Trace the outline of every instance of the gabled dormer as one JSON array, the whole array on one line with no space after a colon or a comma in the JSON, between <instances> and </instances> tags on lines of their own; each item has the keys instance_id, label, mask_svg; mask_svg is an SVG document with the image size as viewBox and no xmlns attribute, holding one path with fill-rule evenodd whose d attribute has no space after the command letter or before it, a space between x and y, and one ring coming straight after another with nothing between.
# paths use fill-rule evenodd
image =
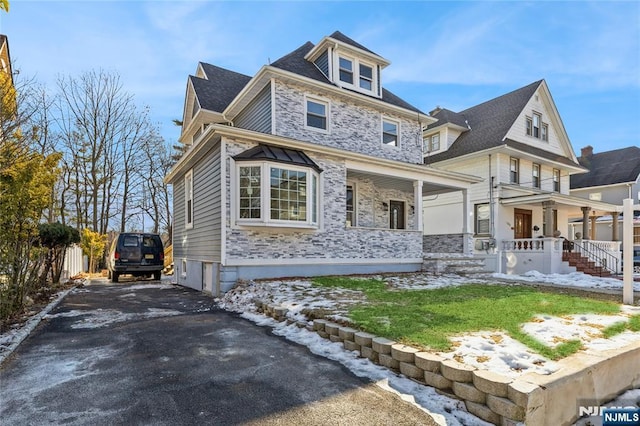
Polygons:
<instances>
[{"instance_id":1,"label":"gabled dormer","mask_svg":"<svg viewBox=\"0 0 640 426\"><path fill-rule=\"evenodd\" d=\"M390 64L390 62L336 30L336 32L324 38L306 54L305 59L315 64L318 69L333 83L341 87L379 98L382 98L381 70Z\"/></svg>"},{"instance_id":2,"label":"gabled dormer","mask_svg":"<svg viewBox=\"0 0 640 426\"><path fill-rule=\"evenodd\" d=\"M438 120L423 129L423 154L426 156L435 154L446 151L457 139L460 135L470 129L468 122L463 115L444 108L437 107L428 114Z\"/></svg>"}]
</instances>

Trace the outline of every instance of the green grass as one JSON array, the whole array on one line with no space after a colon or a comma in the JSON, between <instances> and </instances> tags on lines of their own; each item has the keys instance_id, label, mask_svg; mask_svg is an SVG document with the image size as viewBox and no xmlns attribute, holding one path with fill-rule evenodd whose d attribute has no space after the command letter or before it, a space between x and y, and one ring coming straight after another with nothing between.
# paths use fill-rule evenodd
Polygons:
<instances>
[{"instance_id":1,"label":"green grass","mask_svg":"<svg viewBox=\"0 0 640 426\"><path fill-rule=\"evenodd\" d=\"M375 280L364 280L340 277L324 277L314 279L315 286L338 287L363 291L367 297L367 303L352 308L348 314L356 326L370 333L404 343L437 350L447 351L451 349L450 337L464 333L479 331L503 331L540 354L551 359L558 359L574 353L582 347L579 341L569 341L552 348L521 331L521 325L529 321L536 315L550 315L557 316L588 313L599 314L614 314L619 312L619 305L611 302L541 291L527 286L488 285L474 284L430 290L387 290L384 282ZM640 318L634 317L625 327L640 329ZM623 331L613 329L611 335Z\"/></svg>"},{"instance_id":2,"label":"green grass","mask_svg":"<svg viewBox=\"0 0 640 426\"><path fill-rule=\"evenodd\" d=\"M627 329L633 332L637 332L640 331L640 315L635 315L637 316L632 316L628 322L617 322L606 328L602 331L603 337L608 338L612 337L623 332L627 330Z\"/></svg>"}]
</instances>

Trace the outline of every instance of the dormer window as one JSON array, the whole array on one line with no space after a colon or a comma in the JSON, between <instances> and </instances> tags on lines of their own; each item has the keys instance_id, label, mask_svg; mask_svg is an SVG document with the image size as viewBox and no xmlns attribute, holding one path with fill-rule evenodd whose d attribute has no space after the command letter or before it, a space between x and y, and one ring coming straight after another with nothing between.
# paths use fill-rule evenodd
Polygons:
<instances>
[{"instance_id":1,"label":"dormer window","mask_svg":"<svg viewBox=\"0 0 640 426\"><path fill-rule=\"evenodd\" d=\"M429 136L425 137L423 140L423 146L424 152L429 153L437 151L441 150L440 149L440 135L441 134L437 133L436 134Z\"/></svg>"},{"instance_id":2,"label":"dormer window","mask_svg":"<svg viewBox=\"0 0 640 426\"><path fill-rule=\"evenodd\" d=\"M378 95L376 90L377 84L377 68L375 65L362 61L358 58L352 58L340 55L338 57L338 84L343 87L349 88L364 93Z\"/></svg>"},{"instance_id":3,"label":"dormer window","mask_svg":"<svg viewBox=\"0 0 640 426\"><path fill-rule=\"evenodd\" d=\"M353 84L353 63L351 60L341 57L340 56L339 63L339 73L341 81L349 84Z\"/></svg>"},{"instance_id":4,"label":"dormer window","mask_svg":"<svg viewBox=\"0 0 640 426\"><path fill-rule=\"evenodd\" d=\"M370 91L372 90L373 76L373 68L364 64L360 64L359 68L360 74L360 88Z\"/></svg>"}]
</instances>

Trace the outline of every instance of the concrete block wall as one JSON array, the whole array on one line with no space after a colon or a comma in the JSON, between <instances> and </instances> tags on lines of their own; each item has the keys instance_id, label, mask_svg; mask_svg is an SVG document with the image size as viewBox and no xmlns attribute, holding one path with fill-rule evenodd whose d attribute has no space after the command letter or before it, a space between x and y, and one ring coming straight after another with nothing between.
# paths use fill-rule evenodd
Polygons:
<instances>
[{"instance_id":1,"label":"concrete block wall","mask_svg":"<svg viewBox=\"0 0 640 426\"><path fill-rule=\"evenodd\" d=\"M314 319L311 328L304 323L298 325L309 328L323 338L343 344L346 350L358 352L359 356L386 367L413 380L434 388L439 393L464 402L467 411L483 420L498 425L511 425L523 422L528 425L574 424L578 419L580 401L590 400L594 404L604 404L627 390L640 387L640 342L633 343L623 348L605 351L596 355L577 354L559 361L560 370L548 375L529 373L517 378L512 378L470 366L409 346L324 319ZM257 301L258 305L264 313L280 321L287 320L287 310Z\"/></svg>"}]
</instances>

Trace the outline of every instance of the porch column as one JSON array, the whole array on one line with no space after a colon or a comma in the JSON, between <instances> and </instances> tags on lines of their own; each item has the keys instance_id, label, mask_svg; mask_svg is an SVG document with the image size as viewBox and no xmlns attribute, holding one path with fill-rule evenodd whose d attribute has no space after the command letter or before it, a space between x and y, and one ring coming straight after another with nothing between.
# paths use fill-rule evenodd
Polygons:
<instances>
[{"instance_id":1,"label":"porch column","mask_svg":"<svg viewBox=\"0 0 640 426\"><path fill-rule=\"evenodd\" d=\"M595 240L596 238L596 221L597 217L598 216L594 215L590 217L591 224L590 235L589 239L591 240Z\"/></svg>"},{"instance_id":2,"label":"porch column","mask_svg":"<svg viewBox=\"0 0 640 426\"><path fill-rule=\"evenodd\" d=\"M544 228L544 237L553 237L555 229L554 230L553 211L553 207L555 207L555 201L546 201L542 203L544 211L544 222L546 226Z\"/></svg>"},{"instance_id":3,"label":"porch column","mask_svg":"<svg viewBox=\"0 0 640 426\"><path fill-rule=\"evenodd\" d=\"M473 253L473 246L471 218L471 207L469 193L468 189L463 189L462 192L463 204L462 202L463 214L463 225L462 229L463 237L463 253L468 255Z\"/></svg>"},{"instance_id":4,"label":"porch column","mask_svg":"<svg viewBox=\"0 0 640 426\"><path fill-rule=\"evenodd\" d=\"M612 218L612 234L611 241L618 241L618 216L619 216L618 212L611 212Z\"/></svg>"},{"instance_id":5,"label":"porch column","mask_svg":"<svg viewBox=\"0 0 640 426\"><path fill-rule=\"evenodd\" d=\"M587 240L589 239L589 235L588 231L589 227L589 217L590 207L581 207L582 213L583 213L582 226L582 239Z\"/></svg>"},{"instance_id":6,"label":"porch column","mask_svg":"<svg viewBox=\"0 0 640 426\"><path fill-rule=\"evenodd\" d=\"M423 186L423 182L420 180L414 182L414 213L416 230L424 232L423 221L423 198L422 194Z\"/></svg>"}]
</instances>

